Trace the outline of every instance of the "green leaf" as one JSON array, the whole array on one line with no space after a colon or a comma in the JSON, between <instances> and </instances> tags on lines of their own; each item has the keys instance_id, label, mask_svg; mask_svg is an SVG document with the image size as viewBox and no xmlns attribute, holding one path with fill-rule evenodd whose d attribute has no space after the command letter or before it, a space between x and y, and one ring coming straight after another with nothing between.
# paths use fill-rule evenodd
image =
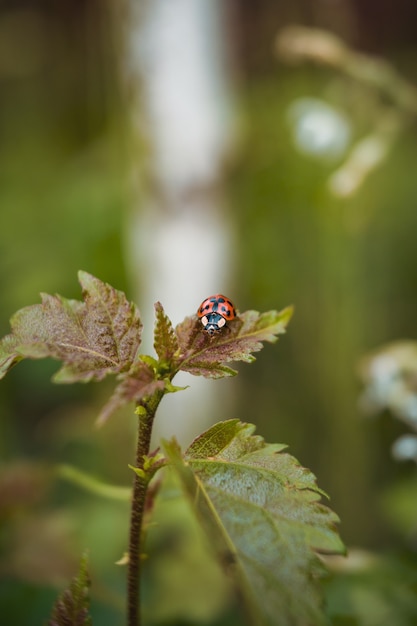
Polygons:
<instances>
[{"instance_id":1,"label":"green leaf","mask_svg":"<svg viewBox=\"0 0 417 626\"><path fill-rule=\"evenodd\" d=\"M265 341L273 343L278 340L278 335L284 333L293 311L292 307L288 307L280 312L272 311L261 314L255 311L247 311L229 323L227 328L219 335L212 337L203 331L201 325L195 316L187 318L176 328L176 332L181 350L181 355L177 360L177 369L183 370L195 375L200 375L211 378L217 378L235 375L236 371L224 364L237 361L252 362L255 358L252 353L261 350Z\"/></svg>"},{"instance_id":2,"label":"green leaf","mask_svg":"<svg viewBox=\"0 0 417 626\"><path fill-rule=\"evenodd\" d=\"M406 555L401 551L384 551L378 554L359 549L352 549L346 563L334 563L334 574L326 583L326 610L331 624L365 626L414 626L417 622L417 577L415 555L410 552ZM415 500L415 492L411 497Z\"/></svg>"},{"instance_id":3,"label":"green leaf","mask_svg":"<svg viewBox=\"0 0 417 626\"><path fill-rule=\"evenodd\" d=\"M106 483L87 473L69 464L61 464L56 467L56 472L59 478L67 481L72 484L77 486L94 495L112 500L129 501L131 497L131 487L126 487L113 485Z\"/></svg>"},{"instance_id":4,"label":"green leaf","mask_svg":"<svg viewBox=\"0 0 417 626\"><path fill-rule=\"evenodd\" d=\"M177 392L186 390L190 386L181 386L173 385L169 379L164 379L165 387L165 391L168 393L177 393Z\"/></svg>"},{"instance_id":5,"label":"green leaf","mask_svg":"<svg viewBox=\"0 0 417 626\"><path fill-rule=\"evenodd\" d=\"M152 455L144 455L143 460L143 468L133 466L129 464L128 467L134 471L138 477L147 483L151 480L158 470L162 468L166 463L165 457L161 453L157 452Z\"/></svg>"},{"instance_id":6,"label":"green leaf","mask_svg":"<svg viewBox=\"0 0 417 626\"><path fill-rule=\"evenodd\" d=\"M145 482L146 482L146 477L147 479L146 473L143 468L136 467L130 464L128 464L129 469L131 469L139 478Z\"/></svg>"},{"instance_id":7,"label":"green leaf","mask_svg":"<svg viewBox=\"0 0 417 626\"><path fill-rule=\"evenodd\" d=\"M219 623L219 616L227 611L234 597L234 589L230 578L213 552L188 500L184 496L182 488L177 476L172 472L167 471L160 477L161 482L152 502L152 508L148 510L146 531L144 535L144 551L148 558L143 563L143 575L147 592L143 597L143 624L182 624L195 625Z\"/></svg>"},{"instance_id":8,"label":"green leaf","mask_svg":"<svg viewBox=\"0 0 417 626\"><path fill-rule=\"evenodd\" d=\"M80 568L77 577L73 579L69 588L63 592L54 605L50 620L48 622L48 626L91 626L92 620L89 614L89 593L90 581L87 569L87 558L85 555L81 561Z\"/></svg>"},{"instance_id":9,"label":"green leaf","mask_svg":"<svg viewBox=\"0 0 417 626\"><path fill-rule=\"evenodd\" d=\"M174 329L170 320L166 314L160 302L155 303L156 321L154 335L154 347L157 354L161 361L170 361L179 349L178 341Z\"/></svg>"},{"instance_id":10,"label":"green leaf","mask_svg":"<svg viewBox=\"0 0 417 626\"><path fill-rule=\"evenodd\" d=\"M0 342L0 379L2 379L12 367L24 358L22 355L17 352L18 341L16 337L11 334L4 337Z\"/></svg>"},{"instance_id":11,"label":"green leaf","mask_svg":"<svg viewBox=\"0 0 417 626\"><path fill-rule=\"evenodd\" d=\"M159 364L158 360L153 357L149 355L140 354L139 357L140 361L141 361L147 365L153 370L156 372L158 369L158 364Z\"/></svg>"},{"instance_id":12,"label":"green leaf","mask_svg":"<svg viewBox=\"0 0 417 626\"><path fill-rule=\"evenodd\" d=\"M137 308L127 301L125 294L85 272L79 272L79 281L82 287L84 301L69 300L57 295L42 294L42 303L26 307L18 311L11 319L12 334L2 339L0 353L1 358L0 371L3 377L10 367L23 358L37 358L51 357L63 362L63 366L54 377L55 382L69 382L99 380L112 373L118 373L129 369L136 355L140 342L142 326Z\"/></svg>"},{"instance_id":13,"label":"green leaf","mask_svg":"<svg viewBox=\"0 0 417 626\"><path fill-rule=\"evenodd\" d=\"M162 390L165 386L165 382L157 378L157 374L151 366L141 360L134 363L129 371L118 376L120 381L112 395L101 411L97 419L96 424L100 426L117 410L123 406L131 402L138 402L144 398L153 394L158 390Z\"/></svg>"},{"instance_id":14,"label":"green leaf","mask_svg":"<svg viewBox=\"0 0 417 626\"><path fill-rule=\"evenodd\" d=\"M283 451L284 446L280 444L267 444L261 437L253 435L255 426L234 420L216 424L193 442L182 458L176 443L165 443L165 452L181 477L186 491L196 506L201 519L221 555L229 554L228 562L233 564L237 581L248 605L248 610L254 624L265 626L290 626L323 623L321 589L316 579L323 573L323 566L316 553L344 553L344 547L336 531L337 516L319 501L323 492L318 488L313 473L299 465L296 459Z\"/></svg>"}]
</instances>

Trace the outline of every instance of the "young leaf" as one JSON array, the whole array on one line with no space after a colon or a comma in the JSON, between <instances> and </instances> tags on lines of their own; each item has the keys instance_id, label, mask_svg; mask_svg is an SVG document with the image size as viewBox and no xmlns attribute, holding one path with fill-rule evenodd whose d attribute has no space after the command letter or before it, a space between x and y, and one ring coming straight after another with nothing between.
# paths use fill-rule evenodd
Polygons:
<instances>
[{"instance_id":1,"label":"young leaf","mask_svg":"<svg viewBox=\"0 0 417 626\"><path fill-rule=\"evenodd\" d=\"M79 272L79 281L82 287L84 302L66 299L58 295L54 296L42 294L42 303L26 307L18 311L11 319L12 334L5 337L0 344L0 373L4 376L10 367L23 358L31 358L35 359L49 357L62 361L63 365L53 379L57 382L66 382L101 380L108 374L126 371L131 365L139 347L142 326L137 308L127 301L125 294L85 272Z\"/></svg>"},{"instance_id":2,"label":"young leaf","mask_svg":"<svg viewBox=\"0 0 417 626\"><path fill-rule=\"evenodd\" d=\"M154 347L157 354L161 361L167 361L171 360L179 348L178 341L174 329L170 320L166 314L160 302L155 303L156 319L154 338Z\"/></svg>"},{"instance_id":3,"label":"young leaf","mask_svg":"<svg viewBox=\"0 0 417 626\"><path fill-rule=\"evenodd\" d=\"M91 626L92 622L89 612L89 593L90 581L87 569L87 559L85 555L81 561L80 568L77 577L73 579L68 589L63 592L54 605L50 620L48 622L48 626Z\"/></svg>"},{"instance_id":4,"label":"young leaf","mask_svg":"<svg viewBox=\"0 0 417 626\"><path fill-rule=\"evenodd\" d=\"M97 419L96 424L100 426L117 410L130 402L137 402L147 396L152 395L155 391L164 389L165 385L164 381L157 378L154 370L150 365L140 360L134 363L129 371L121 374L118 377L120 381L112 395L101 411Z\"/></svg>"},{"instance_id":5,"label":"young leaf","mask_svg":"<svg viewBox=\"0 0 417 626\"><path fill-rule=\"evenodd\" d=\"M221 554L229 554L228 562L233 564L237 581L246 600L253 624L264 626L297 626L323 623L321 590L316 579L324 569L316 553L344 553L344 547L336 531L337 516L328 508L319 502L322 492L317 486L314 475L299 465L296 459L283 451L284 446L268 444L260 437L253 435L255 426L231 420L215 425L194 441L182 458L176 442L164 444L166 453L182 480L187 493L196 505L202 521Z\"/></svg>"},{"instance_id":6,"label":"young leaf","mask_svg":"<svg viewBox=\"0 0 417 626\"><path fill-rule=\"evenodd\" d=\"M176 329L181 352L181 356L177 359L177 368L193 374L213 378L235 375L236 371L224 364L239 361L250 362L256 359L252 353L261 350L265 341L273 343L278 340L278 335L284 333L293 311L292 307L288 307L280 312L272 311L261 314L255 311L247 311L231 322L229 322L228 329L220 335L212 337L203 332L201 325L195 317L186 318Z\"/></svg>"}]
</instances>

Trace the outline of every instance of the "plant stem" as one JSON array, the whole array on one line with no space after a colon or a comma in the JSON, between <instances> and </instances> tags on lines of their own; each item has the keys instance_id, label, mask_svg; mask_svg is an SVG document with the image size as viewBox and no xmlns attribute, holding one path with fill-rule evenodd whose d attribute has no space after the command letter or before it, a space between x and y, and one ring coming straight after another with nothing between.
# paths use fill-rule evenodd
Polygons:
<instances>
[{"instance_id":1,"label":"plant stem","mask_svg":"<svg viewBox=\"0 0 417 626\"><path fill-rule=\"evenodd\" d=\"M142 528L146 497L149 480L147 477L141 477L135 474L132 499L130 523L129 552L127 592L128 598L128 626L140 626L141 621L140 608L140 580L141 548ZM149 454L153 422L156 410L164 393L158 392L147 403L140 404L146 411L139 414L138 425L138 435L136 457L136 467L144 470L144 457Z\"/></svg>"}]
</instances>

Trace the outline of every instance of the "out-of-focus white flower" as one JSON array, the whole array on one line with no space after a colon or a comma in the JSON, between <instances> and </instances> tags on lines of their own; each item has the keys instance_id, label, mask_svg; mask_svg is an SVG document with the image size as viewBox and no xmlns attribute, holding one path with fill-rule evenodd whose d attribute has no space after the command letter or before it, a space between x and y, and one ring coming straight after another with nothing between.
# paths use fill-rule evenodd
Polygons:
<instances>
[{"instance_id":1,"label":"out-of-focus white flower","mask_svg":"<svg viewBox=\"0 0 417 626\"><path fill-rule=\"evenodd\" d=\"M413 460L417 463L417 435L407 434L398 438L393 444L391 449L392 455L395 459L399 461L408 460Z\"/></svg>"},{"instance_id":2,"label":"out-of-focus white flower","mask_svg":"<svg viewBox=\"0 0 417 626\"><path fill-rule=\"evenodd\" d=\"M351 138L351 124L345 115L320 99L312 98L299 98L293 102L288 111L288 118L292 126L294 142L300 152L320 158L331 160L339 159L346 150Z\"/></svg>"},{"instance_id":3,"label":"out-of-focus white flower","mask_svg":"<svg viewBox=\"0 0 417 626\"><path fill-rule=\"evenodd\" d=\"M365 386L360 399L360 406L367 413L374 413L386 409L390 410L395 416L405 422L417 431L417 343L412 341L399 341L387 345L375 352L364 357L359 365L359 374Z\"/></svg>"}]
</instances>

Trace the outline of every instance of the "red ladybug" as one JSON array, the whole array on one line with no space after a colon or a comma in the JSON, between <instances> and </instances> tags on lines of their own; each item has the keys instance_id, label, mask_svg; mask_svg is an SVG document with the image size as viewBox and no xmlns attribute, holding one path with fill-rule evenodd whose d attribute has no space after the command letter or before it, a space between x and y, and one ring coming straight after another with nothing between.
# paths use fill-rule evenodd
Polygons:
<instances>
[{"instance_id":1,"label":"red ladybug","mask_svg":"<svg viewBox=\"0 0 417 626\"><path fill-rule=\"evenodd\" d=\"M234 306L230 300L221 294L216 294L205 299L200 306L197 312L198 317L201 321L205 332L212 336L216 333L221 331L226 325L226 323L236 317L236 312Z\"/></svg>"}]
</instances>

